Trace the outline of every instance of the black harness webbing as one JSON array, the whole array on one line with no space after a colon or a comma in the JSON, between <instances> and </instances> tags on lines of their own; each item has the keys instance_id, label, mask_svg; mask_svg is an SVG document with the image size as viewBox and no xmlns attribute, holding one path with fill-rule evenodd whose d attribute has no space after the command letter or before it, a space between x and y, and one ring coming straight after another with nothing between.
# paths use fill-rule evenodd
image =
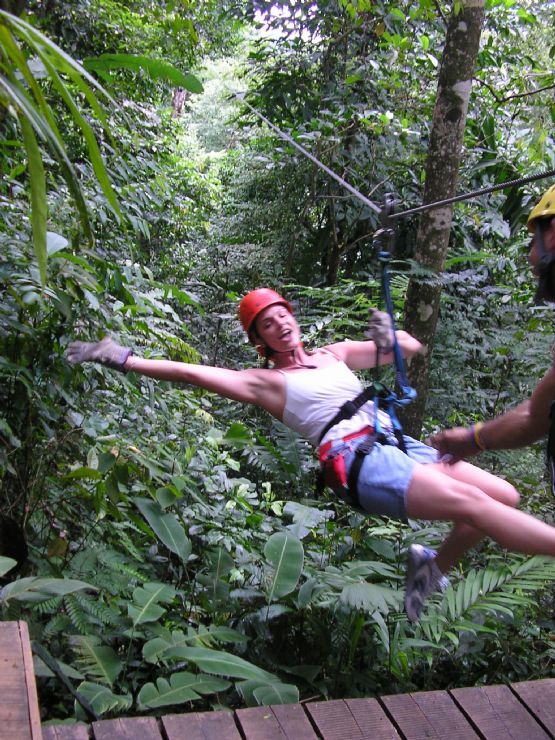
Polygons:
<instances>
[{"instance_id":1,"label":"black harness webbing","mask_svg":"<svg viewBox=\"0 0 555 740\"><path fill-rule=\"evenodd\" d=\"M324 427L319 436L318 445L331 428L343 421L352 418L363 405L367 402L374 399L378 394L378 390L375 383L366 388L354 398L344 403L336 414Z\"/></svg>"},{"instance_id":2,"label":"black harness webbing","mask_svg":"<svg viewBox=\"0 0 555 740\"><path fill-rule=\"evenodd\" d=\"M342 421L352 418L356 413L366 402L374 400L379 408L386 410L389 414L392 421L393 430L400 449L406 454L406 448L401 427L393 410L393 405L396 400L395 394L382 383L374 382L354 398L344 403L336 414L325 426L321 432L319 438L319 444L329 430ZM358 496L358 479L365 456L369 454L377 441L383 444L391 444L390 439L379 430L379 426L376 419L375 427L365 437L355 450L355 457L351 465L347 480L347 490L343 492L342 497L346 503L356 508L360 508ZM324 469L320 468L316 488L317 494L321 494L325 486L325 476Z\"/></svg>"}]
</instances>

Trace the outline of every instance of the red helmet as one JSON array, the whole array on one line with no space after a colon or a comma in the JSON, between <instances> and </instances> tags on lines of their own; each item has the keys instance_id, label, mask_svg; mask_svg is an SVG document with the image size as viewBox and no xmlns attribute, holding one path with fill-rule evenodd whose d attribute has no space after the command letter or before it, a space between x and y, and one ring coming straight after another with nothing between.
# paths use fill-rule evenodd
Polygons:
<instances>
[{"instance_id":1,"label":"red helmet","mask_svg":"<svg viewBox=\"0 0 555 740\"><path fill-rule=\"evenodd\" d=\"M242 299L239 308L239 318L246 333L250 336L250 332L257 317L262 311L270 306L278 304L285 306L288 311L293 315L293 310L291 304L274 290L267 288L260 288L252 291L245 295Z\"/></svg>"}]
</instances>

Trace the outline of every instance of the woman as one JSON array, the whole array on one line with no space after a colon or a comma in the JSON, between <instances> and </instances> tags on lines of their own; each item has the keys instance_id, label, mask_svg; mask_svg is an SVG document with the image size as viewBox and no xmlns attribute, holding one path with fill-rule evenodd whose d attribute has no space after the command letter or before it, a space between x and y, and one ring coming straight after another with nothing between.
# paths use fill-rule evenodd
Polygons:
<instances>
[{"instance_id":1,"label":"woman","mask_svg":"<svg viewBox=\"0 0 555 740\"><path fill-rule=\"evenodd\" d=\"M409 547L405 608L410 621L418 621L425 600L432 592L445 588L445 575L466 551L487 535L506 548L529 554L555 555L555 528L515 508L520 500L517 491L507 482L466 462L441 463L435 450L407 436L403 438L407 453L400 449L387 415L368 402L353 416L333 426L319 439L322 431L344 403L359 394L361 386L353 371L374 367L377 361L393 362L391 323L387 314L378 313L370 324L375 341L348 341L332 344L309 353L303 348L299 327L290 304L274 290L262 288L250 292L241 301L239 315L250 341L266 360L266 367L237 371L224 368L189 364L171 361L142 359L107 337L97 343L72 342L66 355L72 364L93 361L124 372L136 372L156 379L193 384L235 400L259 406L319 447L322 464L339 463L347 477L355 458L357 448L368 440L368 433L379 417L383 433L364 457L358 479L358 504L368 513L385 515L403 520L408 518L452 521L454 526L437 552L418 545ZM404 331L397 331L396 337L404 357L408 358L423 349L417 340ZM340 482L333 486L341 496L345 492Z\"/></svg>"}]
</instances>

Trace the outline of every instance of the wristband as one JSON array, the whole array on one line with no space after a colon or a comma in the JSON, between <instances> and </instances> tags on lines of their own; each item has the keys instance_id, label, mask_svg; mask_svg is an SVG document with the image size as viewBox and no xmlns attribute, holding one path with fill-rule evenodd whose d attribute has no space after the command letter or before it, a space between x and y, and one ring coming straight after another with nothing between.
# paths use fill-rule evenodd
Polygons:
<instances>
[{"instance_id":1,"label":"wristband","mask_svg":"<svg viewBox=\"0 0 555 740\"><path fill-rule=\"evenodd\" d=\"M477 447L482 451L486 451L487 447L484 442L480 435L480 431L483 426L483 422L479 422L470 427L470 432L473 440Z\"/></svg>"}]
</instances>

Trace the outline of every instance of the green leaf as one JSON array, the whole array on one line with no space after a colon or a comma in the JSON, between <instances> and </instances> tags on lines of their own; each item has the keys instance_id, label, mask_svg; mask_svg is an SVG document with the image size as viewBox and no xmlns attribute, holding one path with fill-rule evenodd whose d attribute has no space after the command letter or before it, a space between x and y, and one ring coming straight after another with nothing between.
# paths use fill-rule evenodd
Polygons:
<instances>
[{"instance_id":1,"label":"green leaf","mask_svg":"<svg viewBox=\"0 0 555 740\"><path fill-rule=\"evenodd\" d=\"M222 651L213 650L208 648L201 648L192 647L188 648L183 648L180 652L180 656L184 659L194 663L199 666L202 670L207 672L230 677L259 680L265 683L275 681L277 678L270 673L235 655Z\"/></svg>"},{"instance_id":2,"label":"green leaf","mask_svg":"<svg viewBox=\"0 0 555 740\"><path fill-rule=\"evenodd\" d=\"M67 479L88 479L99 480L103 478L102 473L98 470L84 466L76 469L72 471L64 476Z\"/></svg>"},{"instance_id":3,"label":"green leaf","mask_svg":"<svg viewBox=\"0 0 555 740\"><path fill-rule=\"evenodd\" d=\"M65 249L68 245L69 241L62 236L54 232L46 231L47 249L47 253L49 257L59 251Z\"/></svg>"},{"instance_id":4,"label":"green leaf","mask_svg":"<svg viewBox=\"0 0 555 740\"><path fill-rule=\"evenodd\" d=\"M201 83L195 76L183 72L176 67L166 62L143 56L124 54L110 54L106 53L96 57L90 57L84 60L83 64L88 70L97 71L107 71L115 69L129 69L136 72L142 69L148 72L152 78L166 80L184 88L192 93L203 93L203 87Z\"/></svg>"},{"instance_id":5,"label":"green leaf","mask_svg":"<svg viewBox=\"0 0 555 740\"><path fill-rule=\"evenodd\" d=\"M267 591L267 597L268 603L293 591L297 585L299 579L302 572L304 560L304 552L302 544L297 538L288 533L282 532L277 532L270 537L264 549L264 554L273 569L273 577Z\"/></svg>"},{"instance_id":6,"label":"green leaf","mask_svg":"<svg viewBox=\"0 0 555 740\"><path fill-rule=\"evenodd\" d=\"M117 198L110 182L106 168L102 159L96 138L90 125L81 114L67 86L63 83L52 64L44 56L43 60L48 71L50 78L64 102L68 108L74 120L79 127L87 145L90 159L98 182L115 215L121 218L121 212Z\"/></svg>"},{"instance_id":7,"label":"green leaf","mask_svg":"<svg viewBox=\"0 0 555 740\"><path fill-rule=\"evenodd\" d=\"M0 601L7 603L11 600L34 602L44 601L55 596L63 596L81 590L88 589L96 591L97 589L89 584L78 580L70 579L44 578L36 577L26 577L8 584L0 591Z\"/></svg>"},{"instance_id":8,"label":"green leaf","mask_svg":"<svg viewBox=\"0 0 555 740\"><path fill-rule=\"evenodd\" d=\"M79 179L68 157L60 135L50 112L47 117L44 112L50 110L47 106L43 108L37 108L24 91L20 89L0 74L0 87L17 112L19 120L25 119L29 121L40 137L50 145L56 157L62 173L78 209L82 225L88 240L90 244L94 242L87 209Z\"/></svg>"},{"instance_id":9,"label":"green leaf","mask_svg":"<svg viewBox=\"0 0 555 740\"><path fill-rule=\"evenodd\" d=\"M122 662L112 648L106 645L102 644L99 637L88 635L77 635L70 638L70 644L78 656L78 660L80 667L86 674L95 678L110 686L113 686L115 680L123 668Z\"/></svg>"},{"instance_id":10,"label":"green leaf","mask_svg":"<svg viewBox=\"0 0 555 740\"><path fill-rule=\"evenodd\" d=\"M299 699L299 689L293 684L287 684L279 682L258 687L253 691L253 695L259 705L298 703Z\"/></svg>"},{"instance_id":11,"label":"green leaf","mask_svg":"<svg viewBox=\"0 0 555 740\"><path fill-rule=\"evenodd\" d=\"M208 694L226 690L231 684L227 681L202 674L196 675L186 672L171 674L169 682L164 678L158 678L155 685L149 682L141 688L138 695L138 700L140 708L156 708L164 706L181 704L187 701L192 701L200 699L202 694Z\"/></svg>"},{"instance_id":12,"label":"green leaf","mask_svg":"<svg viewBox=\"0 0 555 740\"><path fill-rule=\"evenodd\" d=\"M132 702L132 697L127 695L118 695L113 693L108 687L91 682L84 681L77 688L78 693L88 701L98 715L102 715L114 710L118 710L121 714L127 711L131 708ZM80 704L76 701L74 705L77 719L82 720L88 720L90 719L84 712Z\"/></svg>"},{"instance_id":13,"label":"green leaf","mask_svg":"<svg viewBox=\"0 0 555 740\"><path fill-rule=\"evenodd\" d=\"M46 235L47 215L46 182L41 153L31 125L24 116L20 116L19 120L27 155L31 197L31 218L34 250L39 270L42 285L46 284L46 268L47 256Z\"/></svg>"},{"instance_id":14,"label":"green leaf","mask_svg":"<svg viewBox=\"0 0 555 740\"><path fill-rule=\"evenodd\" d=\"M161 583L151 582L135 589L133 593L134 604L128 604L128 613L133 621L133 627L146 622L157 621L166 610L159 606L159 602L167 603L173 600L176 594L175 589L171 586Z\"/></svg>"},{"instance_id":15,"label":"green leaf","mask_svg":"<svg viewBox=\"0 0 555 740\"><path fill-rule=\"evenodd\" d=\"M165 513L161 506L156 502L149 499L134 497L132 500L143 515L152 529L165 546L178 556L186 564L192 549L192 545L183 528L178 521L175 515L171 513Z\"/></svg>"},{"instance_id":16,"label":"green leaf","mask_svg":"<svg viewBox=\"0 0 555 740\"><path fill-rule=\"evenodd\" d=\"M391 607L398 606L400 597L398 591L380 585L364 582L346 584L341 593L340 598L342 603L353 608L371 612L378 611L384 614L388 613Z\"/></svg>"},{"instance_id":17,"label":"green leaf","mask_svg":"<svg viewBox=\"0 0 555 740\"><path fill-rule=\"evenodd\" d=\"M15 566L17 565L17 561L11 558L3 556L0 556L0 576L2 576L9 571Z\"/></svg>"}]
</instances>

